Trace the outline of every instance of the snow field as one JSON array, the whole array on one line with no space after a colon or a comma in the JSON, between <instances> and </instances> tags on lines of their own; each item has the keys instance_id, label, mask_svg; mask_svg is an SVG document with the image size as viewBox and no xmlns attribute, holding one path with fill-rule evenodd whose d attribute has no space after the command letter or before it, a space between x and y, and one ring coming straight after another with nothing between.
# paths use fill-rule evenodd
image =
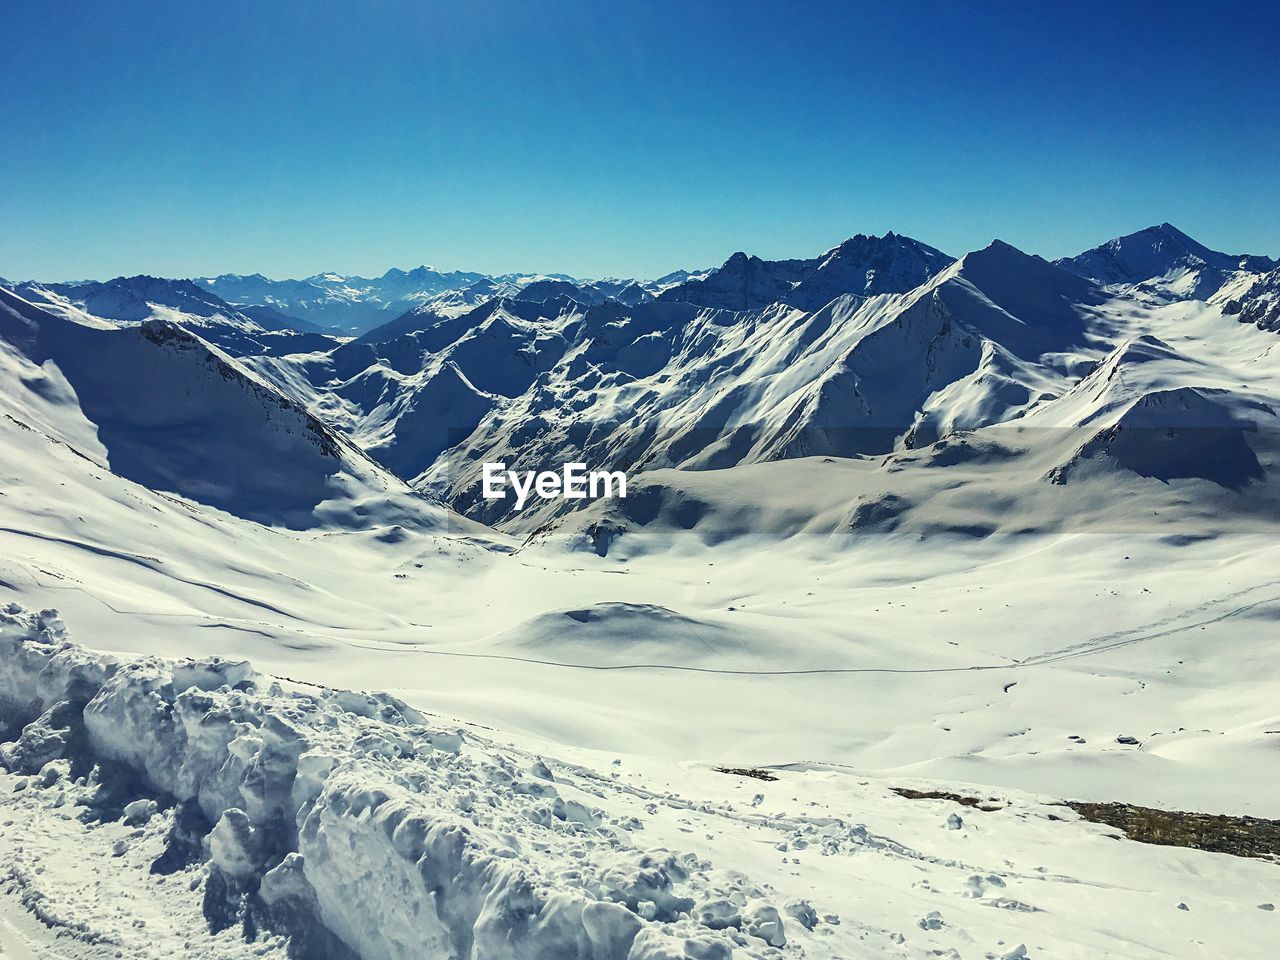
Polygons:
<instances>
[{"instance_id":1,"label":"snow field","mask_svg":"<svg viewBox=\"0 0 1280 960\"><path fill-rule=\"evenodd\" d=\"M8 739L0 757L13 772L0 781L6 833L0 837L0 865L13 891L44 914L77 960L106 944L144 958L180 941L228 958L279 953L312 958L376 958L708 960L784 957L1152 958L1207 953L1262 960L1274 931L1274 865L1222 855L1130 843L1047 799L1006 790L981 794L987 810L899 797L885 784L819 765L776 770L768 782L641 756L615 757L531 740L451 728L392 698L275 682L237 661L108 657L73 646L54 612L30 613L11 604L0 616L0 696ZM152 931L144 947L135 919Z\"/></svg>"}]
</instances>

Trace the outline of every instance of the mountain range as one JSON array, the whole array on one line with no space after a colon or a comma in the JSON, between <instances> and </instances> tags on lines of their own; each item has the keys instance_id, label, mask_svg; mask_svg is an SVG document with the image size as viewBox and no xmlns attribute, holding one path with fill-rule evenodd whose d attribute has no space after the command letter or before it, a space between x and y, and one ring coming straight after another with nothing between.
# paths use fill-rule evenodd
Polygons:
<instances>
[{"instance_id":1,"label":"mountain range","mask_svg":"<svg viewBox=\"0 0 1280 960\"><path fill-rule=\"evenodd\" d=\"M650 282L627 279L578 280L563 274L507 274L492 276L466 271L440 271L424 265L408 270L393 268L376 279L325 273L299 280L270 280L260 274L245 276L228 274L194 279L194 284L239 307L266 307L296 321L337 334L362 334L416 308L442 313L456 312L496 296L514 296L528 288L533 296L555 284L573 288L578 299L600 301L610 297L629 303L639 302L695 275L681 270Z\"/></svg>"},{"instance_id":2,"label":"mountain range","mask_svg":"<svg viewBox=\"0 0 1280 960\"><path fill-rule=\"evenodd\" d=\"M922 511L880 482L892 472L932 478L923 467L962 458L993 463L988 479L1050 480L1058 486L1095 475L1086 465L1108 457L1128 474L1167 481L1212 481L1265 513L1257 482L1268 477L1273 397L1240 387L1234 358L1219 355L1237 321L1266 330L1277 326L1277 262L1265 256L1218 254L1164 223L1051 263L999 241L957 259L908 237L858 235L814 258L769 262L737 252L713 272L674 274L652 283L392 270L374 282L328 275L299 282L227 276L194 281L145 278L16 285L13 296L60 319L62 330L90 325L142 326L142 339L166 333L227 351L224 361L271 388L398 478L474 519L527 532L555 521L563 503L514 512L510 503L480 498L479 464L500 460L535 469L576 461L631 472L713 470L821 456L876 464L845 497L850 517L895 522ZM338 301L389 320L354 339L321 333L286 310L331 317ZM1181 417L1228 463L1209 469L1191 444L1161 444L1160 431L1179 427ZM1067 522L1064 504L1024 523L1031 527ZM1219 331L1189 343L1186 332L1207 324Z\"/></svg>"},{"instance_id":3,"label":"mountain range","mask_svg":"<svg viewBox=\"0 0 1280 960\"><path fill-rule=\"evenodd\" d=\"M259 304L231 305L190 280L158 278L143 275L100 282L41 283L31 282L11 285L12 290L49 311L68 318L89 316L129 325L154 319L173 320L215 344L241 354L332 348L337 342L311 323L278 313L273 307Z\"/></svg>"}]
</instances>

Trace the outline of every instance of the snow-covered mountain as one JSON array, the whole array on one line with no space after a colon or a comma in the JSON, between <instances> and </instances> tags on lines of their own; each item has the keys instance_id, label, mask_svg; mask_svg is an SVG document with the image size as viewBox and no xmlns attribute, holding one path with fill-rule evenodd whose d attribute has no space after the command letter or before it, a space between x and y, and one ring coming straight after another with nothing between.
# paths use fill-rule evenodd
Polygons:
<instances>
[{"instance_id":1,"label":"snow-covered mountain","mask_svg":"<svg viewBox=\"0 0 1280 960\"><path fill-rule=\"evenodd\" d=\"M37 959L211 955L236 960L387 960L431 954L501 960L699 960L1062 956L1271 960L1274 818L1280 815L1273 626L1280 616L1280 375L1272 318L1277 272L1234 268L1211 294L1097 280L997 241L928 272L903 238L857 238L793 271L773 270L776 298L749 308L624 295L630 283L533 276L485 278L431 296L366 335L304 351L222 350L207 338L223 323L264 325L247 308L148 281L109 298L0 290L0 877L0 951ZM632 474L626 498L512 506L478 499L478 464L495 458L530 471L575 460Z\"/></svg>"},{"instance_id":2,"label":"snow-covered mountain","mask_svg":"<svg viewBox=\"0 0 1280 960\"><path fill-rule=\"evenodd\" d=\"M541 302L558 297L563 297L586 303L602 303L608 297L591 289L588 285L562 280L539 280L528 284L513 295L512 299L534 302Z\"/></svg>"},{"instance_id":3,"label":"snow-covered mountain","mask_svg":"<svg viewBox=\"0 0 1280 960\"><path fill-rule=\"evenodd\" d=\"M543 526L566 508L562 501L514 515L508 502L481 500L478 470L483 462L517 463L532 469L579 461L628 471L715 470L802 457L891 458L893 471L934 458L936 443L1003 424L1047 425L1050 442L1001 457L998 439L978 443L1006 475L1065 483L1080 472L1118 433L1150 440L1160 433L1152 411L1167 410L1171 429L1182 415L1209 447L1176 442L1170 455L1183 463L1156 463L1167 453L1130 451L1117 461L1134 475L1168 479L1198 479L1197 457L1232 455L1234 466L1225 471L1242 515L1261 509L1269 441L1273 433L1267 398L1240 392L1228 365L1209 378L1202 348L1173 347L1166 314L1175 306L1145 303L998 241L951 263L906 292L840 294L811 311L777 300L756 310L715 310L668 297L635 305L584 302L564 280L532 285L530 297L494 297L468 312L442 316L426 308L327 354L251 361L260 373L294 393L388 468L477 518L526 530ZM818 259L810 278L785 292L815 291L870 242L857 238ZM1170 376L1148 385L1132 371L1152 372L1134 338L1151 337L1172 352ZM1049 529L1069 521L1077 507L1065 499L1025 525ZM1100 366L1124 386L1119 395L1096 393L1097 408L1078 400L1096 390ZM1195 301L1197 318L1230 329L1218 306ZM889 252L917 249L913 241L887 237ZM871 501L886 491L870 488L840 502ZM634 501L613 506L624 512L643 508ZM1240 433L1250 423L1261 431L1251 439Z\"/></svg>"},{"instance_id":4,"label":"snow-covered mountain","mask_svg":"<svg viewBox=\"0 0 1280 960\"><path fill-rule=\"evenodd\" d=\"M45 291L60 295L83 311L107 319L138 322L148 319L154 314L154 305L162 305L195 317L206 318L222 316L228 320L237 320L236 311L222 299L210 294L189 280L176 280L146 276L117 277L105 282L48 283L29 286L31 292Z\"/></svg>"},{"instance_id":5,"label":"snow-covered mountain","mask_svg":"<svg viewBox=\"0 0 1280 960\"><path fill-rule=\"evenodd\" d=\"M644 285L648 290L656 295L671 287L693 280L703 280L715 270L709 269L691 271L681 270L674 271Z\"/></svg>"},{"instance_id":6,"label":"snow-covered mountain","mask_svg":"<svg viewBox=\"0 0 1280 960\"><path fill-rule=\"evenodd\" d=\"M660 295L664 300L686 302L717 309L738 310L759 309L777 301L814 311L842 294L869 296L885 293L903 293L918 286L950 263L952 258L922 243L890 232L883 237L856 235L814 259L767 261L740 252L733 255L718 269L701 278L689 278L664 290Z\"/></svg>"},{"instance_id":7,"label":"snow-covered mountain","mask_svg":"<svg viewBox=\"0 0 1280 960\"><path fill-rule=\"evenodd\" d=\"M126 325L157 319L175 323L238 355L301 352L330 349L338 343L308 322L283 315L269 306L233 306L189 280L176 280L146 276L120 277L106 282L42 283L29 282L12 287L16 293L52 312L72 318L90 316Z\"/></svg>"},{"instance_id":8,"label":"snow-covered mountain","mask_svg":"<svg viewBox=\"0 0 1280 960\"><path fill-rule=\"evenodd\" d=\"M392 268L376 279L325 273L299 280L271 280L259 274L244 276L230 274L196 279L196 283L230 303L267 305L286 315L302 318L318 326L349 332L359 333L385 322L440 293L462 289L487 278L478 273L459 271L441 271L424 265L408 270Z\"/></svg>"},{"instance_id":9,"label":"snow-covered mountain","mask_svg":"<svg viewBox=\"0 0 1280 960\"><path fill-rule=\"evenodd\" d=\"M1220 303L1224 314L1234 316L1242 323L1251 324L1261 329L1280 333L1280 267L1266 273L1248 274L1238 277L1235 283L1224 286L1214 299Z\"/></svg>"},{"instance_id":10,"label":"snow-covered mountain","mask_svg":"<svg viewBox=\"0 0 1280 960\"><path fill-rule=\"evenodd\" d=\"M572 286L578 299L592 303L613 299L629 305L650 299L673 284L697 275L681 270L654 281L610 278L598 280L577 279L564 274L529 274L513 273L491 276L465 271L440 271L426 265L409 270L393 268L377 279L326 273L299 280L270 280L257 273L251 276L227 275L197 279L195 283L236 306L263 305L291 317L304 318L315 325L346 333L362 334L390 323L396 323L402 315L415 310L435 315L452 314L464 308L475 306L494 296L517 296L528 288L532 297L556 288L565 293Z\"/></svg>"},{"instance_id":11,"label":"snow-covered mountain","mask_svg":"<svg viewBox=\"0 0 1280 960\"><path fill-rule=\"evenodd\" d=\"M133 483L263 523L294 527L358 525L364 515L379 514L419 525L445 526L449 512L411 490L298 404L180 325L157 318L124 328L99 320L59 316L0 288L0 346L5 378L4 405L9 421ZM9 461L14 468L25 460L11 451Z\"/></svg>"},{"instance_id":12,"label":"snow-covered mountain","mask_svg":"<svg viewBox=\"0 0 1280 960\"><path fill-rule=\"evenodd\" d=\"M1141 291L1171 298L1207 300L1239 273L1258 273L1275 269L1280 263L1266 256L1243 254L1225 254L1209 249L1167 222L1110 241L1076 256L1059 260L1059 264L1101 284L1134 287Z\"/></svg>"}]
</instances>

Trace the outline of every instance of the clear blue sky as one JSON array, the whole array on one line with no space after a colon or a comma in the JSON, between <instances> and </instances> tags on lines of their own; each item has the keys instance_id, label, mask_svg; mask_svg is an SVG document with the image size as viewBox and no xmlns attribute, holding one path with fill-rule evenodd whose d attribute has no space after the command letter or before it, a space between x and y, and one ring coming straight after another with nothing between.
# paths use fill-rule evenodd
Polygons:
<instances>
[{"instance_id":1,"label":"clear blue sky","mask_svg":"<svg viewBox=\"0 0 1280 960\"><path fill-rule=\"evenodd\" d=\"M49 280L137 273L182 276L231 271L295 277L326 270L377 275L391 265L653 276L678 267L716 265L737 248L769 257L811 255L854 233L895 230L959 255L999 237L1030 251L1056 257L1165 219L1216 248L1280 255L1280 16L1264 2L883 2L576 2L332 0L182 2L19 0L5 4L0 80L4 144L0 152L0 276Z\"/></svg>"}]
</instances>

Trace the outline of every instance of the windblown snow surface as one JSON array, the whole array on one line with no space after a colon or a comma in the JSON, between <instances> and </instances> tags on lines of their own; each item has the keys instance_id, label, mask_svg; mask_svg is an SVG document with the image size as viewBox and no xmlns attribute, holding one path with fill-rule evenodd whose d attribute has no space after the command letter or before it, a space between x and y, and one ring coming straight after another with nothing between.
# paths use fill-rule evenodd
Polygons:
<instances>
[{"instance_id":1,"label":"windblown snow surface","mask_svg":"<svg viewBox=\"0 0 1280 960\"><path fill-rule=\"evenodd\" d=\"M409 275L390 277L413 305L379 333L297 350L214 343L190 305L157 308L176 288L144 284L143 315L106 319L85 299L0 290L0 952L23 958L293 957L308 960L726 960L730 958L1274 958L1280 875L1275 861L1131 840L1118 828L1083 820L1064 800L1115 801L1174 811L1280 819L1280 540L1276 540L1280 345L1272 322L1274 260L1216 254L1161 226L1054 265L999 242L955 260L904 237L856 238L813 260L738 263L637 295L628 283L525 277L432 307ZM632 475L626 499L514 505L477 497L478 464L495 458L531 470L577 460ZM727 307L743 266L748 300Z\"/></svg>"}]
</instances>

